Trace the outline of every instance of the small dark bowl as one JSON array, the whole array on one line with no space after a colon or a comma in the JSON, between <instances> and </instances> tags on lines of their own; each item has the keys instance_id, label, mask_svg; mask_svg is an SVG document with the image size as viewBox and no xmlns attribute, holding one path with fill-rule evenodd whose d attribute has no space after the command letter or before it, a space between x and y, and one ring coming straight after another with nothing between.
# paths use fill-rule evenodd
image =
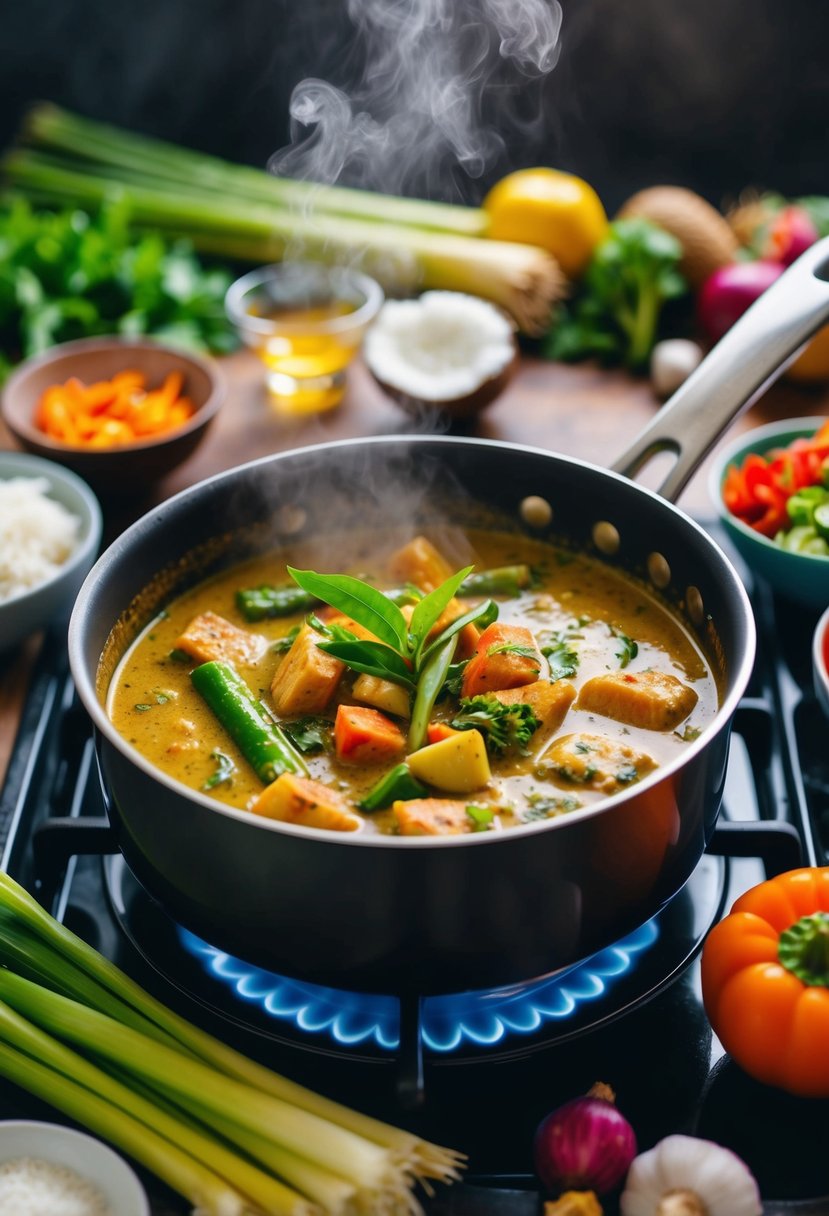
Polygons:
<instances>
[{"instance_id":1,"label":"small dark bowl","mask_svg":"<svg viewBox=\"0 0 829 1216\"><path fill-rule=\"evenodd\" d=\"M131 340L113 335L61 344L23 362L8 379L2 394L2 417L11 432L25 449L70 468L102 495L124 496L142 491L185 461L202 441L223 400L225 384L212 361L149 339ZM183 393L192 399L196 411L184 425L165 434L134 443L99 449L70 445L49 437L35 425L34 416L40 397L47 388L76 377L86 383L107 380L127 368L143 372L150 387L157 387L170 372L182 372L184 379Z\"/></svg>"}]
</instances>

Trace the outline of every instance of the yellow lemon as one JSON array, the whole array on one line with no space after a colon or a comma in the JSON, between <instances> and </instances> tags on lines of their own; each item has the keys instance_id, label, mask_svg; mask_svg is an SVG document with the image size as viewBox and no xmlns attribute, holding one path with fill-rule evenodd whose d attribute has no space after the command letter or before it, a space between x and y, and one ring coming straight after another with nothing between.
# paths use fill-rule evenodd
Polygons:
<instances>
[{"instance_id":1,"label":"yellow lemon","mask_svg":"<svg viewBox=\"0 0 829 1216\"><path fill-rule=\"evenodd\" d=\"M606 234L608 226L607 216L599 197L590 185L576 176L549 168L540 167L513 172L497 183L484 199L483 207L489 218L487 235L494 239L520 242L538 246L552 253L567 276L575 279L585 270L595 248Z\"/></svg>"}]
</instances>

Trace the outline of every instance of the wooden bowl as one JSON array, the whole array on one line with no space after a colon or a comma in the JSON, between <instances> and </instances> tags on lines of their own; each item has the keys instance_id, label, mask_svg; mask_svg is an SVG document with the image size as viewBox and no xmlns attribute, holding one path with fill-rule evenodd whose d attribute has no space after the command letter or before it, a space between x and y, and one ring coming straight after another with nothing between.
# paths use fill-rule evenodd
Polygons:
<instances>
[{"instance_id":1,"label":"wooden bowl","mask_svg":"<svg viewBox=\"0 0 829 1216\"><path fill-rule=\"evenodd\" d=\"M9 430L26 450L66 466L83 478L102 496L126 496L141 493L187 459L203 439L224 398L224 383L212 361L149 339L133 340L113 335L61 344L23 362L9 377L2 394L2 416ZM150 388L159 386L170 372L181 372L184 378L183 393L192 400L196 411L184 425L168 433L129 444L97 449L67 444L48 436L37 427L34 420L38 403L45 389L75 377L86 383L106 380L129 368L143 373Z\"/></svg>"}]
</instances>

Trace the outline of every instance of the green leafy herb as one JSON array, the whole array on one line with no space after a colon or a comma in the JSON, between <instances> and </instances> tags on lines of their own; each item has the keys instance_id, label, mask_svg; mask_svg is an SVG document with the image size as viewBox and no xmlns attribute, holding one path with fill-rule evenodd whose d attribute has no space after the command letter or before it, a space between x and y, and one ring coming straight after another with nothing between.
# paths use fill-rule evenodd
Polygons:
<instances>
[{"instance_id":1,"label":"green leafy herb","mask_svg":"<svg viewBox=\"0 0 829 1216\"><path fill-rule=\"evenodd\" d=\"M179 663L190 663L194 662L193 657L190 653L180 648L174 648L168 653L168 658L172 661Z\"/></svg>"},{"instance_id":2,"label":"green leafy herb","mask_svg":"<svg viewBox=\"0 0 829 1216\"><path fill-rule=\"evenodd\" d=\"M202 790L210 790L223 783L230 782L237 769L233 759L218 749L211 752L210 757L216 764L216 769L207 779L202 786Z\"/></svg>"},{"instance_id":3,"label":"green leafy herb","mask_svg":"<svg viewBox=\"0 0 829 1216\"><path fill-rule=\"evenodd\" d=\"M638 643L619 631L611 630L612 635L616 638L618 644L615 653L620 663L621 668L627 667L631 660L637 657L638 651Z\"/></svg>"},{"instance_id":4,"label":"green leafy herb","mask_svg":"<svg viewBox=\"0 0 829 1216\"><path fill-rule=\"evenodd\" d=\"M582 807L581 799L571 795L561 796L549 796L534 792L527 795L528 808L524 811L521 817L525 822L550 818L563 813L567 813Z\"/></svg>"},{"instance_id":5,"label":"green leafy herb","mask_svg":"<svg viewBox=\"0 0 829 1216\"><path fill-rule=\"evenodd\" d=\"M570 361L595 356L609 363L621 362L633 368L644 367L657 340L660 317L664 303L685 293L689 287L678 269L682 254L681 245L673 236L644 218L614 221L605 240L597 247L573 303L563 306L555 320L545 351L550 358Z\"/></svg>"},{"instance_id":6,"label":"green leafy herb","mask_svg":"<svg viewBox=\"0 0 829 1216\"><path fill-rule=\"evenodd\" d=\"M133 708L138 712L142 713L146 712L152 708L151 704L147 703L136 703Z\"/></svg>"},{"instance_id":7,"label":"green leafy herb","mask_svg":"<svg viewBox=\"0 0 829 1216\"><path fill-rule=\"evenodd\" d=\"M472 823L472 832L479 832L489 830L493 823L495 813L492 808L478 805L466 805L466 812Z\"/></svg>"},{"instance_id":8,"label":"green leafy herb","mask_svg":"<svg viewBox=\"0 0 829 1216\"><path fill-rule=\"evenodd\" d=\"M626 765L615 774L616 781L623 785L632 783L638 779L638 772L635 766L631 765Z\"/></svg>"},{"instance_id":9,"label":"green leafy herb","mask_svg":"<svg viewBox=\"0 0 829 1216\"><path fill-rule=\"evenodd\" d=\"M285 654L290 649L300 630L300 626L297 625L291 628L285 636L276 640L270 647L272 653L279 654Z\"/></svg>"},{"instance_id":10,"label":"green leafy herb","mask_svg":"<svg viewBox=\"0 0 829 1216\"><path fill-rule=\"evenodd\" d=\"M577 753L584 754L590 753L593 750L591 746L587 744L582 741L577 741L574 749Z\"/></svg>"},{"instance_id":11,"label":"green leafy herb","mask_svg":"<svg viewBox=\"0 0 829 1216\"><path fill-rule=\"evenodd\" d=\"M13 198L0 207L0 348L6 364L40 352L57 343L88 336L117 333L132 337L151 334L185 347L225 352L239 344L224 312L223 298L232 278L227 271L205 268L185 241L170 241L157 234L132 232L129 211L119 203L108 203L95 215L73 207L58 211L36 210L22 198Z\"/></svg>"},{"instance_id":12,"label":"green leafy herb","mask_svg":"<svg viewBox=\"0 0 829 1216\"><path fill-rule=\"evenodd\" d=\"M692 742L698 738L701 732L700 728L686 725L681 732L678 730L673 732L675 736L685 742Z\"/></svg>"},{"instance_id":13,"label":"green leafy herb","mask_svg":"<svg viewBox=\"0 0 829 1216\"><path fill-rule=\"evenodd\" d=\"M451 726L456 730L474 729L479 730L485 741L488 750L498 754L513 749L524 755L531 737L541 724L529 704L523 703L505 705L493 697L480 695L470 698L464 698L460 701L459 712L451 721Z\"/></svg>"},{"instance_id":14,"label":"green leafy herb","mask_svg":"<svg viewBox=\"0 0 829 1216\"><path fill-rule=\"evenodd\" d=\"M487 655L493 655L501 653L510 653L533 660L540 668L539 658L537 650L533 647L513 642L503 642L494 644L487 648Z\"/></svg>"},{"instance_id":15,"label":"green leafy herb","mask_svg":"<svg viewBox=\"0 0 829 1216\"><path fill-rule=\"evenodd\" d=\"M443 686L442 693L456 698L460 698L464 672L467 666L469 660L464 660L459 662L450 664L446 678Z\"/></svg>"},{"instance_id":16,"label":"green leafy herb","mask_svg":"<svg viewBox=\"0 0 829 1216\"><path fill-rule=\"evenodd\" d=\"M378 641L359 639L351 632L335 625L327 626L314 617L309 620L329 639L318 646L356 671L386 679L415 691L408 740L409 751L422 746L431 710L445 682L455 651L457 635L467 624L478 622L484 627L498 617L498 606L488 598L454 620L427 644L429 634L471 568L459 571L428 595L418 601L409 624L397 605L380 591L359 579L346 575L321 575L313 571L301 571L288 567L289 573L303 590L342 612L375 635Z\"/></svg>"},{"instance_id":17,"label":"green leafy herb","mask_svg":"<svg viewBox=\"0 0 829 1216\"><path fill-rule=\"evenodd\" d=\"M284 732L299 751L306 754L330 749L333 724L330 720L321 716L311 715L290 721L284 721L280 723Z\"/></svg>"},{"instance_id":18,"label":"green leafy herb","mask_svg":"<svg viewBox=\"0 0 829 1216\"><path fill-rule=\"evenodd\" d=\"M176 693L166 690L152 690L157 704L165 704L176 697Z\"/></svg>"},{"instance_id":19,"label":"green leafy herb","mask_svg":"<svg viewBox=\"0 0 829 1216\"><path fill-rule=\"evenodd\" d=\"M551 645L541 646L542 653L547 659L549 664L551 681L555 682L561 679L574 676L577 671L579 660L578 654L568 645L567 641L559 641Z\"/></svg>"}]
</instances>

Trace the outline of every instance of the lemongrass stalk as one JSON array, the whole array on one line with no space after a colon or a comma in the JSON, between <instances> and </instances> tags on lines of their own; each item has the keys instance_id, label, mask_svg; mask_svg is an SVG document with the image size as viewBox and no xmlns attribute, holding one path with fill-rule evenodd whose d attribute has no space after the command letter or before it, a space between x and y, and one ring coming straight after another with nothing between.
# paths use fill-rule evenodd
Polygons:
<instances>
[{"instance_id":1,"label":"lemongrass stalk","mask_svg":"<svg viewBox=\"0 0 829 1216\"><path fill-rule=\"evenodd\" d=\"M242 1150L252 1159L263 1164L273 1173L281 1177L304 1196L318 1204L328 1216L351 1216L360 1208L359 1191L356 1185L324 1169L312 1162L280 1148L265 1137L237 1125L217 1114L211 1114L209 1127L194 1118L192 1111L183 1109L166 1095L159 1094L144 1082L113 1068L113 1076L125 1075L125 1082L132 1091L144 1096L155 1107L170 1114L173 1119L188 1125L198 1132L217 1133Z\"/></svg>"},{"instance_id":2,"label":"lemongrass stalk","mask_svg":"<svg viewBox=\"0 0 829 1216\"><path fill-rule=\"evenodd\" d=\"M217 253L225 248L238 254L241 242L257 260L279 259L287 254L330 261L359 261L381 278L386 274L384 285L393 290L427 288L465 292L487 298L511 314L522 331L535 335L547 330L553 305L562 295L566 283L556 261L546 252L531 245L458 236L452 234L331 216L295 216L284 209L233 197L201 195L192 189L160 185L156 178L149 187L71 170L35 152L15 151L3 160L3 174L10 183L44 201L96 207L114 198L126 202L135 223L175 231L191 238L196 246L206 239Z\"/></svg>"},{"instance_id":3,"label":"lemongrass stalk","mask_svg":"<svg viewBox=\"0 0 829 1216\"><path fill-rule=\"evenodd\" d=\"M414 1134L348 1108L273 1072L193 1025L145 991L113 963L48 914L26 890L7 874L0 873L0 951L4 922L10 917L24 924L38 939L49 943L69 962L96 979L101 986L138 1011L203 1060L251 1086L340 1126L393 1151L397 1160L407 1164L418 1176L447 1180L456 1178L463 1159L461 1154L423 1141Z\"/></svg>"},{"instance_id":4,"label":"lemongrass stalk","mask_svg":"<svg viewBox=\"0 0 829 1216\"><path fill-rule=\"evenodd\" d=\"M176 1149L187 1155L267 1212L284 1216L307 1216L307 1207L302 1204L302 1196L235 1153L203 1130L198 1130L190 1120L171 1113L135 1091L26 1020L20 1013L0 1001L0 1041L28 1055L117 1108L130 1118L141 1123Z\"/></svg>"},{"instance_id":5,"label":"lemongrass stalk","mask_svg":"<svg viewBox=\"0 0 829 1216\"><path fill-rule=\"evenodd\" d=\"M0 1074L53 1106L129 1154L183 1196L205 1216L263 1216L262 1209L258 1209L215 1174L172 1146L141 1123L88 1090L30 1057L0 1042ZM304 1216L314 1216L314 1206L306 1204Z\"/></svg>"},{"instance_id":6,"label":"lemongrass stalk","mask_svg":"<svg viewBox=\"0 0 829 1216\"><path fill-rule=\"evenodd\" d=\"M217 1073L213 1068L185 1056L106 1016L8 971L0 971L0 998L46 1030L109 1061L200 1111L214 1112L257 1133L264 1134L281 1145L361 1185L379 1189L393 1180L394 1170L388 1154L382 1148L357 1135L232 1078Z\"/></svg>"},{"instance_id":7,"label":"lemongrass stalk","mask_svg":"<svg viewBox=\"0 0 829 1216\"><path fill-rule=\"evenodd\" d=\"M398 197L276 176L249 166L235 164L222 159L82 117L46 102L30 109L24 124L24 136L33 144L55 149L95 164L137 173L143 172L188 187L254 199L294 209L309 210L477 237L485 235L489 220L482 209Z\"/></svg>"}]
</instances>

